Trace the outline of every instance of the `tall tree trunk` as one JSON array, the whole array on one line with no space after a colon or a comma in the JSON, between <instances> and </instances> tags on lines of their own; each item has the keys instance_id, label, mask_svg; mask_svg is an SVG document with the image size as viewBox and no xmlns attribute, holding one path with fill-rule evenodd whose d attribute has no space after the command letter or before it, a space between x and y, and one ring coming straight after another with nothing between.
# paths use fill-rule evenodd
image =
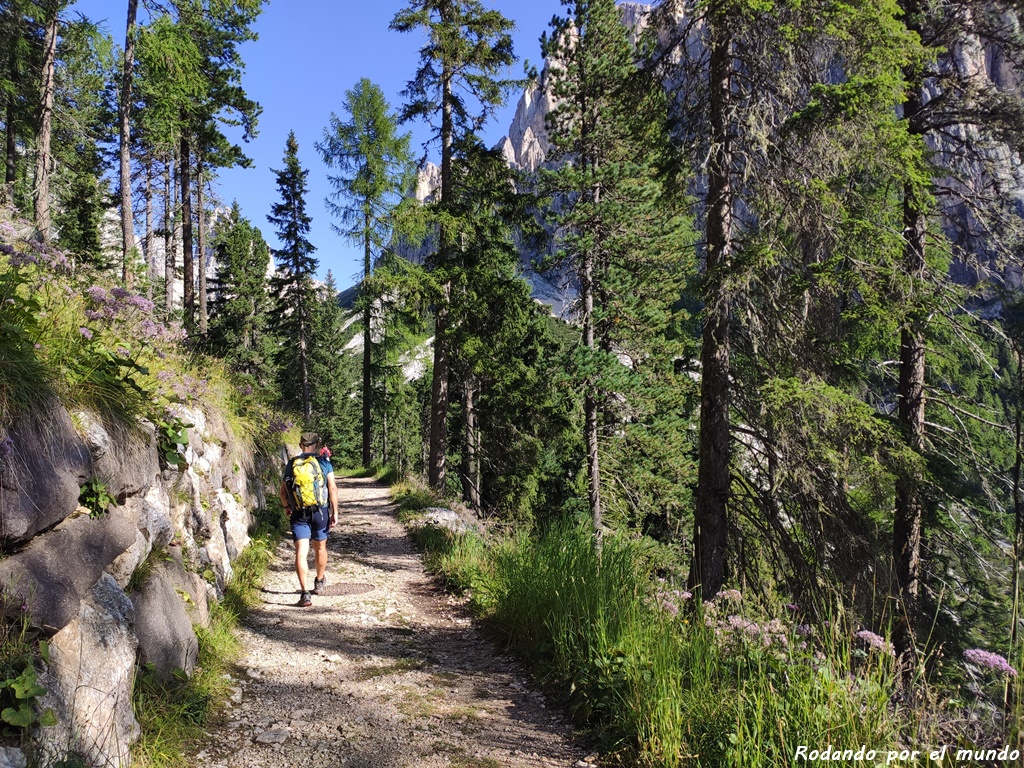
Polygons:
<instances>
[{"instance_id":1,"label":"tall tree trunk","mask_svg":"<svg viewBox=\"0 0 1024 768\"><path fill-rule=\"evenodd\" d=\"M364 304L363 315L363 337L362 406L362 465L367 468L371 466L372 461L371 442L371 420L372 416L371 401L371 346L372 342L371 325L371 303L367 288L371 272L370 214L366 210L364 218L364 252L363 297Z\"/></svg>"},{"instance_id":2,"label":"tall tree trunk","mask_svg":"<svg viewBox=\"0 0 1024 768\"><path fill-rule=\"evenodd\" d=\"M588 483L588 502L596 544L599 548L602 539L603 521L598 443L599 433L599 411L600 405L594 381L589 377L584 386L584 430ZM583 306L583 345L588 349L595 349L594 308L594 255L589 250L582 255L580 281Z\"/></svg>"},{"instance_id":3,"label":"tall tree trunk","mask_svg":"<svg viewBox=\"0 0 1024 768\"><path fill-rule=\"evenodd\" d=\"M176 244L174 235L175 223L175 208L174 191L176 187L172 184L173 168L173 159L169 154L164 165L164 235L165 317L168 321L172 315L174 303L175 261Z\"/></svg>"},{"instance_id":4,"label":"tall tree trunk","mask_svg":"<svg viewBox=\"0 0 1024 768\"><path fill-rule=\"evenodd\" d=\"M37 148L34 204L35 208L35 226L44 240L48 242L51 236L51 228L49 183L51 168L51 156L50 151L55 84L54 80L57 37L59 18L59 1L51 0L44 5L46 13L46 24L44 40L44 51L40 85L40 119L36 144Z\"/></svg>"},{"instance_id":5,"label":"tall tree trunk","mask_svg":"<svg viewBox=\"0 0 1024 768\"><path fill-rule=\"evenodd\" d=\"M1013 573L1011 599L1012 600L1009 643L1009 648L1016 648L1019 639L1020 597L1022 566L1022 555L1024 555L1024 499L1022 499L1022 465L1024 465L1024 444L1022 444L1022 420L1024 420L1024 405L1021 400L1024 396L1024 358L1018 348L1015 353L1017 369L1015 428L1015 460L1013 472L1014 540L1013 547ZM1014 684L1007 675L1004 684L1004 705L1009 712L1012 702ZM1017 744L1024 743L1024 734L1019 734Z\"/></svg>"},{"instance_id":6,"label":"tall tree trunk","mask_svg":"<svg viewBox=\"0 0 1024 768\"><path fill-rule=\"evenodd\" d=\"M912 652L920 618L919 592L923 505L920 490L920 478L913 474L904 474L897 480L893 536L893 549L898 605L894 640L901 655ZM925 375L926 369L924 319L919 312L912 309L906 324L901 330L898 400L898 417L906 445L916 453L923 448L925 409ZM908 189L904 202L905 270L915 280L922 278L925 265L926 217L916 201L913 191Z\"/></svg>"},{"instance_id":7,"label":"tall tree trunk","mask_svg":"<svg viewBox=\"0 0 1024 768\"><path fill-rule=\"evenodd\" d=\"M198 251L197 255L199 319L198 323L200 336L205 338L208 330L207 277L206 272L206 224L203 189L204 182L202 158L197 160L196 186L197 221L197 241Z\"/></svg>"},{"instance_id":8,"label":"tall tree trunk","mask_svg":"<svg viewBox=\"0 0 1024 768\"><path fill-rule=\"evenodd\" d=\"M7 203L13 206L15 202L14 197L14 191L16 179L17 163L16 119L15 98L10 96L7 103L5 119L5 179L6 199Z\"/></svg>"},{"instance_id":9,"label":"tall tree trunk","mask_svg":"<svg viewBox=\"0 0 1024 768\"><path fill-rule=\"evenodd\" d=\"M906 445L916 453L921 451L924 439L926 358L925 351L925 318L919 303L918 292L926 270L927 210L914 184L906 184L903 199L904 273L912 282L909 311L904 325L901 329L897 416ZM897 603L893 641L900 656L910 658L915 653L915 639L920 620L919 604L923 510L919 477L913 474L904 474L897 479L893 529L893 558ZM921 83L911 73L902 115L908 122L908 132L915 136L923 136ZM903 6L911 28L918 32L919 3L909 0ZM904 671L909 675L911 670L908 664Z\"/></svg>"},{"instance_id":10,"label":"tall tree trunk","mask_svg":"<svg viewBox=\"0 0 1024 768\"><path fill-rule=\"evenodd\" d=\"M155 258L153 208L154 191L153 186L153 163L152 156L148 156L145 165L145 232L144 243L145 259L147 266L147 296L152 302L153 296L153 286L158 273Z\"/></svg>"},{"instance_id":11,"label":"tall tree trunk","mask_svg":"<svg viewBox=\"0 0 1024 768\"><path fill-rule=\"evenodd\" d=\"M450 311L451 283L447 282L442 288L436 314L429 436L428 483L433 490L443 490L445 484L447 441L447 414L449 402L448 382L450 361L447 335ZM441 205L451 202L452 188L453 135L454 131L452 81L453 73L446 71L442 77L441 172ZM439 237L439 260L442 265L447 265L449 234L442 228Z\"/></svg>"},{"instance_id":12,"label":"tall tree trunk","mask_svg":"<svg viewBox=\"0 0 1024 768\"><path fill-rule=\"evenodd\" d=\"M309 377L307 319L303 291L300 290L296 310L299 314L299 359L302 393L302 402L303 414L308 425L311 418L311 405Z\"/></svg>"},{"instance_id":13,"label":"tall tree trunk","mask_svg":"<svg viewBox=\"0 0 1024 768\"><path fill-rule=\"evenodd\" d=\"M479 513L481 506L479 440L479 433L477 428L475 399L476 389L475 377L468 372L463 381L464 447L464 488L463 499L475 512Z\"/></svg>"},{"instance_id":14,"label":"tall tree trunk","mask_svg":"<svg viewBox=\"0 0 1024 768\"><path fill-rule=\"evenodd\" d=\"M694 552L688 582L705 600L713 598L725 581L727 560L727 512L730 493L730 343L731 299L723 271L729 268L732 250L733 191L731 187L732 151L729 126L731 97L732 41L728 28L728 18L721 12L711 14L710 109L710 137L712 150L708 165L708 187L706 211L706 234L705 303L701 355L701 401L698 455L699 461L693 539Z\"/></svg>"},{"instance_id":15,"label":"tall tree trunk","mask_svg":"<svg viewBox=\"0 0 1024 768\"><path fill-rule=\"evenodd\" d=\"M184 136L180 139L179 166L182 238L183 272L183 298L184 320L187 329L191 332L195 329L195 285L193 239L191 168L190 146L188 138Z\"/></svg>"},{"instance_id":16,"label":"tall tree trunk","mask_svg":"<svg viewBox=\"0 0 1024 768\"><path fill-rule=\"evenodd\" d=\"M125 286L130 288L133 281L131 259L131 253L134 246L134 225L132 207L130 154L130 119L132 95L137 0L128 0L125 44L119 112L119 162L122 241L122 281Z\"/></svg>"}]
</instances>

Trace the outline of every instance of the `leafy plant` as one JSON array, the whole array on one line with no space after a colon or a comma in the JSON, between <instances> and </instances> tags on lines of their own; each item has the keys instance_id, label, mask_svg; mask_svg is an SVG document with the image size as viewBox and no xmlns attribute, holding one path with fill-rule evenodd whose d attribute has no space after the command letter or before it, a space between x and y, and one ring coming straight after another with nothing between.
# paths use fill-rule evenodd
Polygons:
<instances>
[{"instance_id":1,"label":"leafy plant","mask_svg":"<svg viewBox=\"0 0 1024 768\"><path fill-rule=\"evenodd\" d=\"M0 711L0 719L5 724L2 729L3 735L13 735L33 731L36 727L54 726L57 721L53 709L47 709L40 715L36 715L36 706L40 698L46 693L46 689L38 684L35 669L31 662L26 662L22 672L16 676L7 678L0 683L0 694L4 699L12 704ZM41 643L41 648L45 649L45 643Z\"/></svg>"},{"instance_id":2,"label":"leafy plant","mask_svg":"<svg viewBox=\"0 0 1024 768\"><path fill-rule=\"evenodd\" d=\"M116 503L116 498L111 495L105 483L98 478L94 477L88 480L81 488L79 499L79 503L88 509L91 518L97 518L107 513L110 505Z\"/></svg>"},{"instance_id":3,"label":"leafy plant","mask_svg":"<svg viewBox=\"0 0 1024 768\"><path fill-rule=\"evenodd\" d=\"M169 414L162 418L155 418L153 422L157 429L158 443L161 458L167 465L181 471L187 468L188 464L182 452L183 448L189 441L187 430L195 425L188 423L176 416Z\"/></svg>"}]
</instances>

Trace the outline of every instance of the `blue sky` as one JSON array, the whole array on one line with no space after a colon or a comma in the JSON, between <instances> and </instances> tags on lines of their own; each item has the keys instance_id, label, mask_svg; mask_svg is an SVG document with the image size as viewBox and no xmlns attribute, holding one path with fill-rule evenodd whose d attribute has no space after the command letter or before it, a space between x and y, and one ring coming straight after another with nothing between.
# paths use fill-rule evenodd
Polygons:
<instances>
[{"instance_id":1,"label":"blue sky","mask_svg":"<svg viewBox=\"0 0 1024 768\"><path fill-rule=\"evenodd\" d=\"M254 167L222 170L214 190L227 205L237 199L245 216L261 229L273 248L277 243L265 218L278 195L272 169L281 167L288 130L294 130L299 143L300 163L310 171L307 210L313 219L310 240L317 248L321 277L330 269L341 289L353 284L361 268L361 252L334 233L322 200L330 191L326 178L327 171L315 149L332 111L341 115L344 92L365 76L381 86L394 109L401 103L400 93L415 71L423 37L417 33L398 34L387 29L393 15L407 4L404 0L270 0L255 27L260 39L241 48L246 67L243 83L248 95L263 106L258 136L245 147ZM517 56L540 68L539 36L562 7L557 0L482 0L486 7L497 9L516 23L515 42ZM70 9L102 23L119 44L123 44L126 0L78 0ZM515 95L483 133L490 146L508 131L519 95ZM426 133L422 125L409 123L417 156ZM522 76L522 61L511 71L514 77ZM436 149L430 149L430 158L436 160Z\"/></svg>"}]
</instances>

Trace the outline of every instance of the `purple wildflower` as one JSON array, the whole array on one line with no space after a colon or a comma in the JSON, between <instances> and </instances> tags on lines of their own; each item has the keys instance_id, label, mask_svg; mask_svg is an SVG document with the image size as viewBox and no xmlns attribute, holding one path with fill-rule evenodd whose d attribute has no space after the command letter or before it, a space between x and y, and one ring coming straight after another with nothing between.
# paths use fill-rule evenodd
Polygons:
<instances>
[{"instance_id":1,"label":"purple wildflower","mask_svg":"<svg viewBox=\"0 0 1024 768\"><path fill-rule=\"evenodd\" d=\"M105 303L109 301L109 294L102 286L90 286L85 292L88 297L93 301L99 304Z\"/></svg>"},{"instance_id":2,"label":"purple wildflower","mask_svg":"<svg viewBox=\"0 0 1024 768\"><path fill-rule=\"evenodd\" d=\"M895 653L892 645L879 635L868 630L861 630L856 633L855 637L862 640L871 648L885 654L894 656Z\"/></svg>"},{"instance_id":3,"label":"purple wildflower","mask_svg":"<svg viewBox=\"0 0 1024 768\"><path fill-rule=\"evenodd\" d=\"M127 298L129 304L142 311L148 313L153 311L154 307L154 302L141 296L133 295Z\"/></svg>"},{"instance_id":4,"label":"purple wildflower","mask_svg":"<svg viewBox=\"0 0 1024 768\"><path fill-rule=\"evenodd\" d=\"M784 606L790 613L795 613L799 611L799 605L792 603L788 603Z\"/></svg>"},{"instance_id":5,"label":"purple wildflower","mask_svg":"<svg viewBox=\"0 0 1024 768\"><path fill-rule=\"evenodd\" d=\"M991 669L1011 677L1017 676L1017 670L1012 667L1005 658L997 654L979 649L971 649L964 651L963 655L967 661L980 667Z\"/></svg>"},{"instance_id":6,"label":"purple wildflower","mask_svg":"<svg viewBox=\"0 0 1024 768\"><path fill-rule=\"evenodd\" d=\"M741 592L735 589L729 589L716 593L715 600L719 600L734 601L738 602L742 600Z\"/></svg>"},{"instance_id":7,"label":"purple wildflower","mask_svg":"<svg viewBox=\"0 0 1024 768\"><path fill-rule=\"evenodd\" d=\"M85 327L79 327L79 332L83 337L90 340L93 338L93 334L91 330Z\"/></svg>"},{"instance_id":8,"label":"purple wildflower","mask_svg":"<svg viewBox=\"0 0 1024 768\"><path fill-rule=\"evenodd\" d=\"M90 320L95 321L99 320L103 318L103 314L101 312L93 310L85 310L84 315Z\"/></svg>"},{"instance_id":9,"label":"purple wildflower","mask_svg":"<svg viewBox=\"0 0 1024 768\"><path fill-rule=\"evenodd\" d=\"M9 257L9 264L13 267L19 267L29 265L35 265L40 262L36 256L19 252L16 252Z\"/></svg>"},{"instance_id":10,"label":"purple wildflower","mask_svg":"<svg viewBox=\"0 0 1024 768\"><path fill-rule=\"evenodd\" d=\"M7 244L0 244L0 253L10 256L14 253L14 246Z\"/></svg>"},{"instance_id":11,"label":"purple wildflower","mask_svg":"<svg viewBox=\"0 0 1024 768\"><path fill-rule=\"evenodd\" d=\"M15 445L13 441L9 435L5 435L3 439L0 442L0 460L5 459L13 453Z\"/></svg>"},{"instance_id":12,"label":"purple wildflower","mask_svg":"<svg viewBox=\"0 0 1024 768\"><path fill-rule=\"evenodd\" d=\"M111 293L115 299L120 300L124 299L131 295L127 290L121 287L116 287L112 289Z\"/></svg>"},{"instance_id":13,"label":"purple wildflower","mask_svg":"<svg viewBox=\"0 0 1024 768\"><path fill-rule=\"evenodd\" d=\"M127 348L123 347L119 347L115 350L120 357L126 358L130 356L130 352Z\"/></svg>"}]
</instances>

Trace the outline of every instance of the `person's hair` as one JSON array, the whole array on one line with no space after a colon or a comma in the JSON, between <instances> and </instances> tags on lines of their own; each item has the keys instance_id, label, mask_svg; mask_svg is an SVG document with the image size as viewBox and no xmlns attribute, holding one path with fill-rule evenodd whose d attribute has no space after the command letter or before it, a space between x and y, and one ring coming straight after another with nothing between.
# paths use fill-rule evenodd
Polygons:
<instances>
[{"instance_id":1,"label":"person's hair","mask_svg":"<svg viewBox=\"0 0 1024 768\"><path fill-rule=\"evenodd\" d=\"M318 434L314 432L304 432L300 437L300 447L316 447L319 445L320 439Z\"/></svg>"}]
</instances>

